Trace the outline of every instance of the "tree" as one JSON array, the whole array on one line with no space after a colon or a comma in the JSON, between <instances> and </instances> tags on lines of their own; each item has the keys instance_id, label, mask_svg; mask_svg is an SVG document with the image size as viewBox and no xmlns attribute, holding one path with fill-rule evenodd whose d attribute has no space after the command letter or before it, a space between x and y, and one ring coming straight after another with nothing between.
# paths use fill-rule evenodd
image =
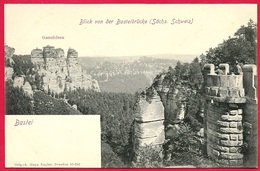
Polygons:
<instances>
[{"instance_id":1,"label":"tree","mask_svg":"<svg viewBox=\"0 0 260 171\"><path fill-rule=\"evenodd\" d=\"M206 53L206 55L201 55L200 58L201 58L203 63L212 63L216 65L220 63L226 63L233 64L236 60L239 61L243 60L247 63L256 64L257 41L256 40L256 23L254 23L254 21L250 19L246 26L242 26L234 33L234 37L230 37L226 40L225 40L215 48L210 48Z\"/></svg>"},{"instance_id":2,"label":"tree","mask_svg":"<svg viewBox=\"0 0 260 171\"><path fill-rule=\"evenodd\" d=\"M33 112L32 99L28 96L25 93L21 87L20 88L16 87L13 87L13 82L10 80L8 80L5 85L5 113L10 115L29 114L33 114Z\"/></svg>"}]
</instances>

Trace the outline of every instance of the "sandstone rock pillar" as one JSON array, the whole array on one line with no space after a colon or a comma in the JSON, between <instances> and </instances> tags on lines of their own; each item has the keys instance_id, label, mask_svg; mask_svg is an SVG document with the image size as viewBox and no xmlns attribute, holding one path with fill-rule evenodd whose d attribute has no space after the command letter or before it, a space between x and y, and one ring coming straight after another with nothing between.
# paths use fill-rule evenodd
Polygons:
<instances>
[{"instance_id":1,"label":"sandstone rock pillar","mask_svg":"<svg viewBox=\"0 0 260 171\"><path fill-rule=\"evenodd\" d=\"M139 102L138 102L136 111L134 123L133 138L133 147L135 155L135 162L138 162L139 159L146 156L142 156L144 151L143 151L146 147L150 147L155 150L159 153L161 153L163 148L162 147L163 144L165 139L164 126L164 107L159 96L156 91L152 88L141 94L139 98ZM147 152L147 155L149 155L149 152Z\"/></svg>"}]
</instances>

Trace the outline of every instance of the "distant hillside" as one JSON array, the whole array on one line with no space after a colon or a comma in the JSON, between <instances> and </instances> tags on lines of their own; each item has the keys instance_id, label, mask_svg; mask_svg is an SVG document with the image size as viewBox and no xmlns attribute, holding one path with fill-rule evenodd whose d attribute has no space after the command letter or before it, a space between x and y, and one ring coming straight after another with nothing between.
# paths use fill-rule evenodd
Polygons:
<instances>
[{"instance_id":1,"label":"distant hillside","mask_svg":"<svg viewBox=\"0 0 260 171\"><path fill-rule=\"evenodd\" d=\"M143 56L120 56L116 57L108 56L106 57L98 56L96 57L79 57L78 62L79 60L79 62L85 70L87 70L95 68L96 65L102 62L110 61L111 62L115 63L128 62L132 62L142 57ZM186 62L190 62L195 58L199 56L200 55L186 54L160 54L156 55L145 55L146 57L150 57L160 59L169 59L179 61L182 63Z\"/></svg>"},{"instance_id":2,"label":"distant hillside","mask_svg":"<svg viewBox=\"0 0 260 171\"><path fill-rule=\"evenodd\" d=\"M182 63L189 62L189 63L193 61L195 58L199 56L200 55L192 54L160 54L158 55L150 55L149 57L157 58L168 59L173 59L181 62Z\"/></svg>"},{"instance_id":3,"label":"distant hillside","mask_svg":"<svg viewBox=\"0 0 260 171\"><path fill-rule=\"evenodd\" d=\"M158 58L143 56L145 57L135 58L137 57L127 58L115 57L110 58L106 57L102 58L89 58L87 57L83 58L79 58L80 62L79 62L82 66L87 72L89 74L95 79L99 82L100 90L108 92L122 92L135 93L135 92L143 89L148 86L152 83L153 79L156 75L164 70L168 70L169 66L174 67L178 61L174 59Z\"/></svg>"}]
</instances>

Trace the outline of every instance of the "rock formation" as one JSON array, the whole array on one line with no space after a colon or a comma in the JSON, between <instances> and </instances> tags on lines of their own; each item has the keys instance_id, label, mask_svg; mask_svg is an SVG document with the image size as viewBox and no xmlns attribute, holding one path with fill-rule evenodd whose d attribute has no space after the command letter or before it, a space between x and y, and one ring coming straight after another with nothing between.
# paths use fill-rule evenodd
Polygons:
<instances>
[{"instance_id":1,"label":"rock formation","mask_svg":"<svg viewBox=\"0 0 260 171\"><path fill-rule=\"evenodd\" d=\"M5 80L12 79L13 72L14 72L12 67L14 63L13 59L12 58L13 55L15 51L15 49L10 47L7 45L5 45Z\"/></svg>"},{"instance_id":2,"label":"rock formation","mask_svg":"<svg viewBox=\"0 0 260 171\"><path fill-rule=\"evenodd\" d=\"M156 77L151 87L146 90L140 94L139 101L137 105L136 115L134 123L134 150L136 154L146 145L150 146L159 151L163 151L163 144L173 137L177 135L180 128L179 124L181 123L184 118L186 109L186 101L184 97L180 91L180 86L173 87L172 80L164 74L161 74ZM165 155L169 155L166 150L164 152Z\"/></svg>"},{"instance_id":3,"label":"rock formation","mask_svg":"<svg viewBox=\"0 0 260 171\"><path fill-rule=\"evenodd\" d=\"M133 140L135 156L135 162L139 162L141 153L147 146L151 147L159 153L163 152L162 146L165 140L164 125L164 108L160 98L156 91L153 87L151 87L143 92L140 96L137 105L136 114L135 112L134 128L133 132L134 132Z\"/></svg>"},{"instance_id":4,"label":"rock formation","mask_svg":"<svg viewBox=\"0 0 260 171\"><path fill-rule=\"evenodd\" d=\"M229 64L220 64L219 68L223 71L223 75L215 75L215 68L213 64L206 64L204 67L204 80L205 98L206 100L204 109L200 109L198 114L203 117L204 125L194 137L206 148L206 152L209 158L224 166L233 167L257 167L257 134L258 130L257 119L257 69L255 65L243 65L243 75L229 75ZM155 78L153 85L140 95L137 106L136 115L134 123L134 134L133 139L134 145L134 149L138 156L139 149L145 145L162 150L162 144L167 144L167 140L176 135L180 128L179 125L184 117L186 104L185 103L186 100L180 92L181 88L177 83L173 88L172 80L169 76L162 74ZM164 149L165 159L170 159L171 157L166 148Z\"/></svg>"},{"instance_id":5,"label":"rock formation","mask_svg":"<svg viewBox=\"0 0 260 171\"><path fill-rule=\"evenodd\" d=\"M55 47L49 45L44 47L43 46L43 50L37 48L31 51L31 59L33 63L37 66L38 72L42 77L43 81L43 89L46 91L50 91L56 93L62 93L65 89L69 90L73 90L77 88L92 89L96 91L100 91L97 80L92 79L92 77L86 73L78 63L78 54L76 50L69 48L67 53L67 57L66 57L63 49L59 48L55 49Z\"/></svg>"},{"instance_id":6,"label":"rock formation","mask_svg":"<svg viewBox=\"0 0 260 171\"><path fill-rule=\"evenodd\" d=\"M33 91L31 86L29 82L27 81L25 81L24 76L17 76L12 79L13 73L14 73L13 66L14 62L12 58L15 51L15 49L6 45L5 46L5 81L10 80L14 81L13 82L13 87L15 87L22 88L27 96L31 97L32 99L33 95Z\"/></svg>"}]
</instances>

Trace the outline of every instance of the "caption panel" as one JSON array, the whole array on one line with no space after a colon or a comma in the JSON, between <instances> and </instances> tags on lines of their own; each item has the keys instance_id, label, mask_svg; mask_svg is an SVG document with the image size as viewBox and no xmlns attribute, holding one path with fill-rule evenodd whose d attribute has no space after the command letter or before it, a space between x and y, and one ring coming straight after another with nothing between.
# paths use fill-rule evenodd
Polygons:
<instances>
[{"instance_id":1,"label":"caption panel","mask_svg":"<svg viewBox=\"0 0 260 171\"><path fill-rule=\"evenodd\" d=\"M56 168L63 167L84 168L87 167L101 167L100 119L100 115L86 115L82 116L78 115L5 115L5 167L40 167Z\"/></svg>"}]
</instances>

